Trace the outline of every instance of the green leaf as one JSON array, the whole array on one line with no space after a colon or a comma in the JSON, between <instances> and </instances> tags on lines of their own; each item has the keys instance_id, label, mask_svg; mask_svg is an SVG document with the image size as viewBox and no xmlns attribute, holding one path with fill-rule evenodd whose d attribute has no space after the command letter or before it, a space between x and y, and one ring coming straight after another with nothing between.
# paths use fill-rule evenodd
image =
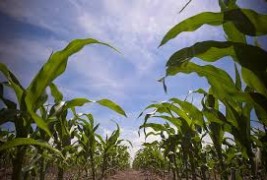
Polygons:
<instances>
[{"instance_id":1,"label":"green leaf","mask_svg":"<svg viewBox=\"0 0 267 180\"><path fill-rule=\"evenodd\" d=\"M185 20L179 23L168 31L166 35L164 37L160 44L160 46L164 45L166 43L170 40L174 38L183 32L190 32L195 30L205 24L212 25L217 25L215 26L222 24L223 20L223 15L222 13L204 12L190 18L188 18Z\"/></svg>"},{"instance_id":2,"label":"green leaf","mask_svg":"<svg viewBox=\"0 0 267 180\"><path fill-rule=\"evenodd\" d=\"M16 94L17 99L19 104L21 103L22 96L24 92L24 89L17 78L16 77L7 67L5 64L1 63L0 64L0 72L2 72L5 76L7 79L10 86L12 87Z\"/></svg>"},{"instance_id":3,"label":"green leaf","mask_svg":"<svg viewBox=\"0 0 267 180\"><path fill-rule=\"evenodd\" d=\"M203 116L200 110L196 108L193 104L186 101L183 101L179 99L175 98L171 98L170 101L175 103L179 104L185 113L191 118L194 123L199 125L202 126L204 121Z\"/></svg>"},{"instance_id":4,"label":"green leaf","mask_svg":"<svg viewBox=\"0 0 267 180\"><path fill-rule=\"evenodd\" d=\"M166 74L172 76L177 74L178 73L184 73L189 74L194 72L198 74L199 76L207 78L207 79L210 85L211 84L213 92L217 95L218 95L222 98L227 97L229 93L230 94L233 94L237 92L237 90L231 77L224 71L211 65L201 66L198 65L190 62L185 62L187 63L184 63L179 66L168 66L167 71L166 69Z\"/></svg>"},{"instance_id":5,"label":"green leaf","mask_svg":"<svg viewBox=\"0 0 267 180\"><path fill-rule=\"evenodd\" d=\"M171 123L177 127L177 128L181 126L182 124L182 122L177 118L165 115L160 115L158 116L151 116L153 117L160 118L165 120Z\"/></svg>"},{"instance_id":6,"label":"green leaf","mask_svg":"<svg viewBox=\"0 0 267 180\"><path fill-rule=\"evenodd\" d=\"M54 102L56 103L62 101L63 99L63 95L62 94L54 83L50 83L50 85L49 85L51 93L54 98Z\"/></svg>"},{"instance_id":7,"label":"green leaf","mask_svg":"<svg viewBox=\"0 0 267 180\"><path fill-rule=\"evenodd\" d=\"M108 99L101 99L103 100L99 100L95 102L110 109L126 117L127 117L127 116L124 110L118 105L112 101Z\"/></svg>"},{"instance_id":8,"label":"green leaf","mask_svg":"<svg viewBox=\"0 0 267 180\"><path fill-rule=\"evenodd\" d=\"M255 46L243 44L244 43L229 42L207 41L199 42L190 47L184 48L174 53L169 59L166 66L178 66L182 63L189 60L194 57L196 57L208 62L213 62L221 58L228 56L232 56L240 65L249 69L255 72L265 72L267 67L267 52L260 48ZM253 61L250 60L253 59Z\"/></svg>"},{"instance_id":9,"label":"green leaf","mask_svg":"<svg viewBox=\"0 0 267 180\"><path fill-rule=\"evenodd\" d=\"M167 68L166 73L167 76L172 76L177 74L178 73L184 73L188 74L193 73L197 73L200 77L205 77L211 86L211 90L213 94L215 97L223 102L226 102L223 100L227 99L230 104L239 112L241 111L239 104L241 102L246 102L250 103L254 105L256 109L258 109L261 114L262 119L266 121L266 112L263 107L264 107L261 102L262 101L257 101L256 102L255 97L249 97L252 96L245 93L241 92L236 88L234 83L230 76L224 71L211 65L201 66L198 65L190 62L185 62L187 63L184 63L179 66L171 66Z\"/></svg>"},{"instance_id":10,"label":"green leaf","mask_svg":"<svg viewBox=\"0 0 267 180\"><path fill-rule=\"evenodd\" d=\"M204 12L187 19L179 23L168 31L168 33L166 34L161 42L160 46L161 46L177 36L181 33L183 32L187 32L194 31L201 27L201 26L206 24L216 26L221 25L227 22L232 22L239 31L245 34L253 36L264 35L267 33L267 27L264 25L267 24L267 15L263 15L256 12L252 10L246 9L232 9L232 10L221 12L216 13L212 12Z\"/></svg>"},{"instance_id":11,"label":"green leaf","mask_svg":"<svg viewBox=\"0 0 267 180\"><path fill-rule=\"evenodd\" d=\"M16 138L7 142L2 145L1 144L0 151L0 152L3 151L19 146L28 145L35 145L46 148L54 152L62 157L63 157L63 156L60 151L59 151L48 144L44 142L39 141L31 138Z\"/></svg>"},{"instance_id":12,"label":"green leaf","mask_svg":"<svg viewBox=\"0 0 267 180\"><path fill-rule=\"evenodd\" d=\"M238 30L235 26L234 23L230 22L227 22L223 24L223 28L225 33L226 33L227 37L227 40L230 41L235 42L246 43L246 38L244 34L239 32Z\"/></svg>"},{"instance_id":13,"label":"green leaf","mask_svg":"<svg viewBox=\"0 0 267 180\"><path fill-rule=\"evenodd\" d=\"M242 76L244 81L247 85L255 90L259 93L260 93L266 97L267 97L267 90L262 82L252 71L248 69L243 67L241 70Z\"/></svg>"},{"instance_id":14,"label":"green leaf","mask_svg":"<svg viewBox=\"0 0 267 180\"><path fill-rule=\"evenodd\" d=\"M166 131L167 130L166 127L163 126L163 125L155 123L148 123L141 125L139 128L139 129L144 128L148 128L148 127L153 129L155 131Z\"/></svg>"},{"instance_id":15,"label":"green leaf","mask_svg":"<svg viewBox=\"0 0 267 180\"><path fill-rule=\"evenodd\" d=\"M34 78L31 83L27 89L26 101L27 107L27 108L36 110L34 109L39 108L35 106L36 104L43 92L50 83L65 71L69 57L74 54L81 50L83 47L89 44L99 44L104 45L110 47L114 49L113 47L105 43L100 42L94 39L88 38L90 39L78 39L74 40L70 43L62 50L52 54L48 60Z\"/></svg>"},{"instance_id":16,"label":"green leaf","mask_svg":"<svg viewBox=\"0 0 267 180\"><path fill-rule=\"evenodd\" d=\"M39 104L40 99L46 88L51 82L65 71L69 57L74 54L81 50L83 47L89 44L99 44L104 45L110 47L114 49L113 47L105 43L100 42L94 39L88 38L90 39L78 39L74 40L70 43L64 49L53 54L52 54L48 60L34 78L29 86L26 91L25 103L28 111L38 126L42 129L43 129L50 134L48 129L44 121L34 112L40 107L36 106Z\"/></svg>"},{"instance_id":17,"label":"green leaf","mask_svg":"<svg viewBox=\"0 0 267 180\"><path fill-rule=\"evenodd\" d=\"M76 98L69 101L66 101L64 109L67 109L72 108L76 106L82 106L87 103L92 102L94 101L90 100L89 100L85 98Z\"/></svg>"},{"instance_id":18,"label":"green leaf","mask_svg":"<svg viewBox=\"0 0 267 180\"><path fill-rule=\"evenodd\" d=\"M31 117L35 122L39 128L43 129L50 137L51 135L51 133L48 127L48 124L38 115L31 109L28 109L28 112Z\"/></svg>"},{"instance_id":19,"label":"green leaf","mask_svg":"<svg viewBox=\"0 0 267 180\"><path fill-rule=\"evenodd\" d=\"M238 68L237 70L237 66L235 63L235 84L237 89L240 90L242 89L241 79L239 73Z\"/></svg>"}]
</instances>

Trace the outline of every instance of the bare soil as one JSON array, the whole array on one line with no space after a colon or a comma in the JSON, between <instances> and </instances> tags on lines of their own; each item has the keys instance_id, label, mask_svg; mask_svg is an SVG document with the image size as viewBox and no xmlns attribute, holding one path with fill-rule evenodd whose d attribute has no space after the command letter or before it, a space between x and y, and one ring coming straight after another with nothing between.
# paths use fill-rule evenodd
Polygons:
<instances>
[{"instance_id":1,"label":"bare soil","mask_svg":"<svg viewBox=\"0 0 267 180\"><path fill-rule=\"evenodd\" d=\"M128 169L130 170L120 171L116 171L111 174L115 174L113 175L111 175L105 178L104 180L171 180L171 178L169 174L167 173L163 173L163 172L160 174L151 172L151 171ZM0 180L11 180L11 176L12 174L11 169L0 169ZM77 175L76 173L72 172L66 172L64 175L64 180L73 180L78 178L75 178L75 174ZM56 172L48 172L46 175L46 179L49 180L56 180L57 174ZM87 180L92 178L84 177L83 176L78 179L83 180ZM37 178L30 178L33 179L39 179Z\"/></svg>"},{"instance_id":2,"label":"bare soil","mask_svg":"<svg viewBox=\"0 0 267 180\"><path fill-rule=\"evenodd\" d=\"M105 179L108 180L169 180L170 178L171 177L161 175L161 176L154 173L152 173L148 171L126 170L128 171L120 171L118 172L114 175L107 178Z\"/></svg>"}]
</instances>

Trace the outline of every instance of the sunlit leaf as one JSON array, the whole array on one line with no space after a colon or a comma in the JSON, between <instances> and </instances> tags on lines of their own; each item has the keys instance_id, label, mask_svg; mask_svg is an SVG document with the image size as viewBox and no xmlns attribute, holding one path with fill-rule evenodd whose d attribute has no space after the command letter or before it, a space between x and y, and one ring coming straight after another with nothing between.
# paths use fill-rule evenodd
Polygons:
<instances>
[{"instance_id":1,"label":"sunlit leaf","mask_svg":"<svg viewBox=\"0 0 267 180\"><path fill-rule=\"evenodd\" d=\"M7 142L2 145L1 144L0 151L4 151L9 149L12 148L19 146L28 145L34 145L46 148L61 156L62 157L63 157L60 151L59 151L48 144L44 142L39 141L31 138L16 138Z\"/></svg>"},{"instance_id":2,"label":"sunlit leaf","mask_svg":"<svg viewBox=\"0 0 267 180\"><path fill-rule=\"evenodd\" d=\"M75 98L71 100L65 102L65 106L64 109L67 109L78 106L82 106L87 103L94 102L91 100L89 100L85 98Z\"/></svg>"},{"instance_id":3,"label":"sunlit leaf","mask_svg":"<svg viewBox=\"0 0 267 180\"><path fill-rule=\"evenodd\" d=\"M8 68L5 64L1 63L0 64L0 71L4 74L7 79L10 86L12 87L16 94L17 99L19 104L21 104L22 96L24 92L24 89L17 78L16 77Z\"/></svg>"},{"instance_id":4,"label":"sunlit leaf","mask_svg":"<svg viewBox=\"0 0 267 180\"><path fill-rule=\"evenodd\" d=\"M51 93L54 98L54 102L56 103L63 100L63 96L61 92L60 92L58 88L54 83L50 83L50 85L49 85Z\"/></svg>"},{"instance_id":5,"label":"sunlit leaf","mask_svg":"<svg viewBox=\"0 0 267 180\"><path fill-rule=\"evenodd\" d=\"M227 22L232 22L239 31L245 34L253 36L264 35L267 33L267 27L264 25L267 24L267 15L260 14L252 10L246 9L235 9L231 10L217 13L213 12L204 12L194 16L190 18L188 18L178 24L169 30L170 31L166 34L161 42L160 46L161 46L177 36L181 33L183 32L187 32L194 31L201 27L201 26L206 24L209 25L217 26Z\"/></svg>"},{"instance_id":6,"label":"sunlit leaf","mask_svg":"<svg viewBox=\"0 0 267 180\"><path fill-rule=\"evenodd\" d=\"M27 93L26 98L27 107L32 109L39 108L34 106L38 100L43 92L46 88L51 82L65 71L67 65L68 59L70 56L78 52L85 46L89 44L99 44L111 47L111 46L105 43L100 42L94 39L88 38L90 39L78 39L74 40L66 46L63 50L53 53L48 60L34 78L31 83L27 89Z\"/></svg>"},{"instance_id":7,"label":"sunlit leaf","mask_svg":"<svg viewBox=\"0 0 267 180\"><path fill-rule=\"evenodd\" d=\"M267 67L267 61L264 59L267 59L267 52L262 49L258 47L241 43L231 42L206 41L202 42L199 42L190 47L184 48L174 53L169 59L166 66L178 66L184 62L196 57L208 62L213 62L224 57L230 56L234 57L237 62L242 66L247 68L255 72L265 72Z\"/></svg>"},{"instance_id":8,"label":"sunlit leaf","mask_svg":"<svg viewBox=\"0 0 267 180\"><path fill-rule=\"evenodd\" d=\"M102 99L95 102L110 109L118 113L119 114L123 115L123 116L127 117L127 116L124 110L118 105L112 101L108 99Z\"/></svg>"}]
</instances>

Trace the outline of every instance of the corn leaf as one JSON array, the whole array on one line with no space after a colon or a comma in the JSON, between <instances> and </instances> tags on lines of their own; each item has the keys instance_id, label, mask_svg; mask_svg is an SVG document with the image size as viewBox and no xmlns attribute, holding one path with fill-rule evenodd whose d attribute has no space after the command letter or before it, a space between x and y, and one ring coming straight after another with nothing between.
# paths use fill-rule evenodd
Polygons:
<instances>
[{"instance_id":1,"label":"corn leaf","mask_svg":"<svg viewBox=\"0 0 267 180\"><path fill-rule=\"evenodd\" d=\"M184 48L174 53L169 59L166 66L177 66L184 62L189 60L194 57L196 57L208 62L213 62L221 58L228 56L232 56L240 65L249 69L255 72L265 72L267 67L267 52L260 48L255 46L248 45L241 43L232 42L205 41L199 42L190 47ZM253 59L253 61L250 60Z\"/></svg>"},{"instance_id":2,"label":"corn leaf","mask_svg":"<svg viewBox=\"0 0 267 180\"><path fill-rule=\"evenodd\" d=\"M81 50L83 47L89 44L101 44L110 47L114 49L113 47L105 43L100 42L94 39L88 38L90 39L77 39L68 44L64 49L53 54L52 54L48 60L34 78L29 86L26 91L26 95L25 100L26 107L29 113L38 126L49 134L50 134L46 124L35 112L39 107L38 106L40 99L46 88L51 82L65 71L69 57L74 54Z\"/></svg>"},{"instance_id":3,"label":"corn leaf","mask_svg":"<svg viewBox=\"0 0 267 180\"><path fill-rule=\"evenodd\" d=\"M19 146L28 145L35 145L46 148L56 153L56 154L61 156L62 158L63 156L60 151L59 151L48 144L44 142L39 141L31 138L16 138L7 142L2 145L1 144L0 151L0 152L3 151Z\"/></svg>"},{"instance_id":4,"label":"corn leaf","mask_svg":"<svg viewBox=\"0 0 267 180\"><path fill-rule=\"evenodd\" d=\"M24 91L24 89L17 78L16 77L8 68L5 64L1 63L0 64L0 72L2 72L2 73L7 79L9 84L13 89L14 90L19 104L21 103L21 101Z\"/></svg>"},{"instance_id":5,"label":"corn leaf","mask_svg":"<svg viewBox=\"0 0 267 180\"><path fill-rule=\"evenodd\" d=\"M63 95L62 94L54 83L50 83L50 85L49 85L51 93L54 98L54 102L56 103L62 101L63 99Z\"/></svg>"},{"instance_id":6,"label":"corn leaf","mask_svg":"<svg viewBox=\"0 0 267 180\"><path fill-rule=\"evenodd\" d=\"M184 111L185 111L195 124L197 124L201 126L202 126L204 121L203 116L200 110L199 110L192 104L186 101L183 101L179 99L175 98L171 98L170 101L176 103L180 105L183 110Z\"/></svg>"},{"instance_id":7,"label":"corn leaf","mask_svg":"<svg viewBox=\"0 0 267 180\"><path fill-rule=\"evenodd\" d=\"M216 13L214 12L204 12L187 19L179 23L168 31L161 42L160 45L161 46L177 36L181 33L183 32L187 32L194 31L201 27L201 26L206 24L215 26L222 25L228 22L232 22L238 30L239 31L247 35L256 36L261 35L265 35L267 32L267 26L264 24L267 24L267 15L260 14L252 10L246 9L232 9L232 10L221 12Z\"/></svg>"},{"instance_id":8,"label":"corn leaf","mask_svg":"<svg viewBox=\"0 0 267 180\"><path fill-rule=\"evenodd\" d=\"M237 68L237 66L235 63L235 84L237 89L240 90L242 89L242 84L239 72Z\"/></svg>"},{"instance_id":9,"label":"corn leaf","mask_svg":"<svg viewBox=\"0 0 267 180\"><path fill-rule=\"evenodd\" d=\"M82 106L87 103L92 102L94 101L90 100L89 100L85 98L76 98L69 101L66 101L64 109L67 109L78 106Z\"/></svg>"},{"instance_id":10,"label":"corn leaf","mask_svg":"<svg viewBox=\"0 0 267 180\"><path fill-rule=\"evenodd\" d=\"M105 43L100 42L94 39L88 38L90 39L78 39L74 40L70 43L62 50L52 54L48 60L34 78L31 83L27 89L26 101L27 107L27 108L34 109L39 108L35 106L35 105L46 88L51 82L65 71L69 57L74 54L81 50L83 47L89 44L101 44L112 48L111 46Z\"/></svg>"},{"instance_id":11,"label":"corn leaf","mask_svg":"<svg viewBox=\"0 0 267 180\"><path fill-rule=\"evenodd\" d=\"M267 90L261 80L250 70L244 67L241 69L242 77L243 79L246 84L250 87L254 89L258 92L265 96L266 98L267 96Z\"/></svg>"},{"instance_id":12,"label":"corn leaf","mask_svg":"<svg viewBox=\"0 0 267 180\"><path fill-rule=\"evenodd\" d=\"M118 105L112 101L108 99L102 99L95 102L110 109L118 113L119 114L123 115L123 116L127 117L127 116L124 110Z\"/></svg>"},{"instance_id":13,"label":"corn leaf","mask_svg":"<svg viewBox=\"0 0 267 180\"><path fill-rule=\"evenodd\" d=\"M155 123L148 123L141 125L139 128L139 129L144 128L151 128L155 131L166 131L166 127L163 126L163 125Z\"/></svg>"},{"instance_id":14,"label":"corn leaf","mask_svg":"<svg viewBox=\"0 0 267 180\"><path fill-rule=\"evenodd\" d=\"M227 92L229 94L233 94L237 92L237 90L231 77L224 71L211 65L202 66L189 62L185 62L187 63L184 63L179 66L168 66L168 67L166 71L167 76L171 75L172 76L177 74L178 73L184 73L189 74L194 72L198 74L199 76L207 78L208 82L212 85L212 89L215 94L218 95L223 98L227 96ZM223 83L220 82L225 82Z\"/></svg>"}]
</instances>

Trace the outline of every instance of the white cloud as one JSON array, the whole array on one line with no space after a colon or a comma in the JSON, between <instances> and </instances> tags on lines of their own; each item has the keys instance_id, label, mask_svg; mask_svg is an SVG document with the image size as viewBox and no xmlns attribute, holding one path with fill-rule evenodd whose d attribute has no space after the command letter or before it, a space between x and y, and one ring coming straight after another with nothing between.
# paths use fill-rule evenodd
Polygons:
<instances>
[{"instance_id":1,"label":"white cloud","mask_svg":"<svg viewBox=\"0 0 267 180\"><path fill-rule=\"evenodd\" d=\"M157 58L153 52L163 36L171 26L175 25L175 23L193 14L206 10L213 9L218 9L216 3L210 3L210 0L208 0L196 6L193 1L184 12L180 14L177 14L178 10L187 2L185 1L179 3L175 0L163 1L152 1L148 0L144 1L133 1L131 2L127 1L119 0L115 2L109 1L103 1L102 4L104 8L100 9L96 14L92 14L92 12L86 10L86 6L78 1L74 4L78 12L77 21L79 26L87 33L102 39L119 44L119 48L124 54L128 54L126 60L133 64L137 70L137 74L142 75L150 73L155 66Z\"/></svg>"}]
</instances>

